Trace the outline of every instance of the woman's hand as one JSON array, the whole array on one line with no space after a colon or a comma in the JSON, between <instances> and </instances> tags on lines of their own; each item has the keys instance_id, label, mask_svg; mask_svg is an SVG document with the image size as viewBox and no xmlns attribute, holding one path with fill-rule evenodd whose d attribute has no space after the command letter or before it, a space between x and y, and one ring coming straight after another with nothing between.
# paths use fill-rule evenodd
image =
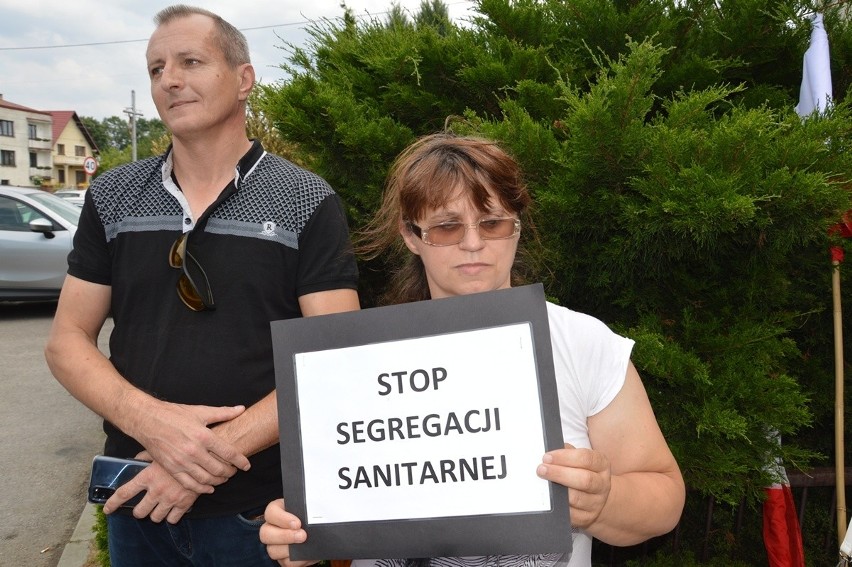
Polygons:
<instances>
[{"instance_id":1,"label":"woman's hand","mask_svg":"<svg viewBox=\"0 0 852 567\"><path fill-rule=\"evenodd\" d=\"M307 540L307 534L301 527L301 522L299 518L285 510L283 498L268 503L265 512L265 521L260 530L260 541L266 545L269 556L276 561L283 567L302 567L317 563L317 560L305 561L290 561L290 545L302 543Z\"/></svg>"},{"instance_id":2,"label":"woman's hand","mask_svg":"<svg viewBox=\"0 0 852 567\"><path fill-rule=\"evenodd\" d=\"M609 460L602 452L589 449L578 449L569 444L565 444L565 448L546 453L536 472L539 477L568 487L571 523L573 527L585 529L592 525L598 518L607 502L611 488L611 468Z\"/></svg>"}]
</instances>

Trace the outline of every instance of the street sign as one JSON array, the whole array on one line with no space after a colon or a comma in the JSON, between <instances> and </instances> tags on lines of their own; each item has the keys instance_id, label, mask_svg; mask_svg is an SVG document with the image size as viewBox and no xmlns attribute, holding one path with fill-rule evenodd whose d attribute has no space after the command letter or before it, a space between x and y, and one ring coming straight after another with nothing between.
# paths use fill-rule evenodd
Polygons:
<instances>
[{"instance_id":1,"label":"street sign","mask_svg":"<svg viewBox=\"0 0 852 567\"><path fill-rule=\"evenodd\" d=\"M94 157L85 157L83 164L83 168L87 175L93 175L97 170L98 164Z\"/></svg>"}]
</instances>

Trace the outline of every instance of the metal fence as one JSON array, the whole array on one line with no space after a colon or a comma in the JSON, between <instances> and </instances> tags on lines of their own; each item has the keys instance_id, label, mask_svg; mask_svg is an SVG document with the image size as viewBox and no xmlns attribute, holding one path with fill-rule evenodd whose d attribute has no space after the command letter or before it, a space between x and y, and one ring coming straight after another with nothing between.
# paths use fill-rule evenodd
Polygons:
<instances>
[{"instance_id":1,"label":"metal fence","mask_svg":"<svg viewBox=\"0 0 852 567\"><path fill-rule=\"evenodd\" d=\"M714 516L725 506L717 504L712 497L704 498L703 512L697 513L694 507L691 514L697 516L702 513L701 519L691 518L692 524L689 528L684 527L685 516L671 533L630 548L619 548L596 541L594 549L594 565L620 566L629 560L640 564L659 550L666 549L676 555L683 547L684 529L691 530L690 546L694 551L695 559L703 563L712 560L715 552L712 542L715 528ZM835 557L838 549L835 471L833 467L813 468L806 472L787 472L796 503L799 522L804 527L807 514L818 514L826 529L819 531L817 541L811 533L810 548L827 557ZM742 503L733 512L734 519L730 528L732 537L736 539L743 533L745 528L750 528L752 535L759 534L762 527L762 514ZM852 467L846 467L845 472L845 486L852 486ZM809 560L808 564L820 565L818 558L816 563ZM731 514L731 509L725 508L725 515ZM762 541L752 543L762 546ZM698 497L694 492L692 498Z\"/></svg>"}]
</instances>

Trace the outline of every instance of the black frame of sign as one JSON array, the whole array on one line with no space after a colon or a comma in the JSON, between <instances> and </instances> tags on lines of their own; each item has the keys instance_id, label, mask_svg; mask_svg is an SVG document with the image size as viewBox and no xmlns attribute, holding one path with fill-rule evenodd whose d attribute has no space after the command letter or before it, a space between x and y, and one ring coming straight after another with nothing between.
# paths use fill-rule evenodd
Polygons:
<instances>
[{"instance_id":1,"label":"black frame of sign","mask_svg":"<svg viewBox=\"0 0 852 567\"><path fill-rule=\"evenodd\" d=\"M287 509L301 519L308 536L307 542L289 547L292 560L447 557L571 552L572 546L567 487L549 482L552 509L543 512L314 524L307 523L302 438L300 434L298 393L294 358L296 354L482 329L511 324L528 323L532 331L546 451L563 448L563 442L546 304L542 284L526 286L449 298L328 315L276 321L271 322L280 431L284 495Z\"/></svg>"}]
</instances>

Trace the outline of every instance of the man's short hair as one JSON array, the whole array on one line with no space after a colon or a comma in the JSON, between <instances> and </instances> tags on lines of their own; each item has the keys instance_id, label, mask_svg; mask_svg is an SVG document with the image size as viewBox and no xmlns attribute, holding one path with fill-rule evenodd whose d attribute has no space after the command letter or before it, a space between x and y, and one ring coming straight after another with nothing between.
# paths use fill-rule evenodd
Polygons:
<instances>
[{"instance_id":1,"label":"man's short hair","mask_svg":"<svg viewBox=\"0 0 852 567\"><path fill-rule=\"evenodd\" d=\"M235 68L241 64L250 63L250 58L247 40L242 32L218 15L208 10L202 8L180 4L176 4L165 8L156 14L154 21L158 27L177 19L194 15L202 15L211 18L214 22L218 33L216 41L228 64Z\"/></svg>"}]
</instances>

